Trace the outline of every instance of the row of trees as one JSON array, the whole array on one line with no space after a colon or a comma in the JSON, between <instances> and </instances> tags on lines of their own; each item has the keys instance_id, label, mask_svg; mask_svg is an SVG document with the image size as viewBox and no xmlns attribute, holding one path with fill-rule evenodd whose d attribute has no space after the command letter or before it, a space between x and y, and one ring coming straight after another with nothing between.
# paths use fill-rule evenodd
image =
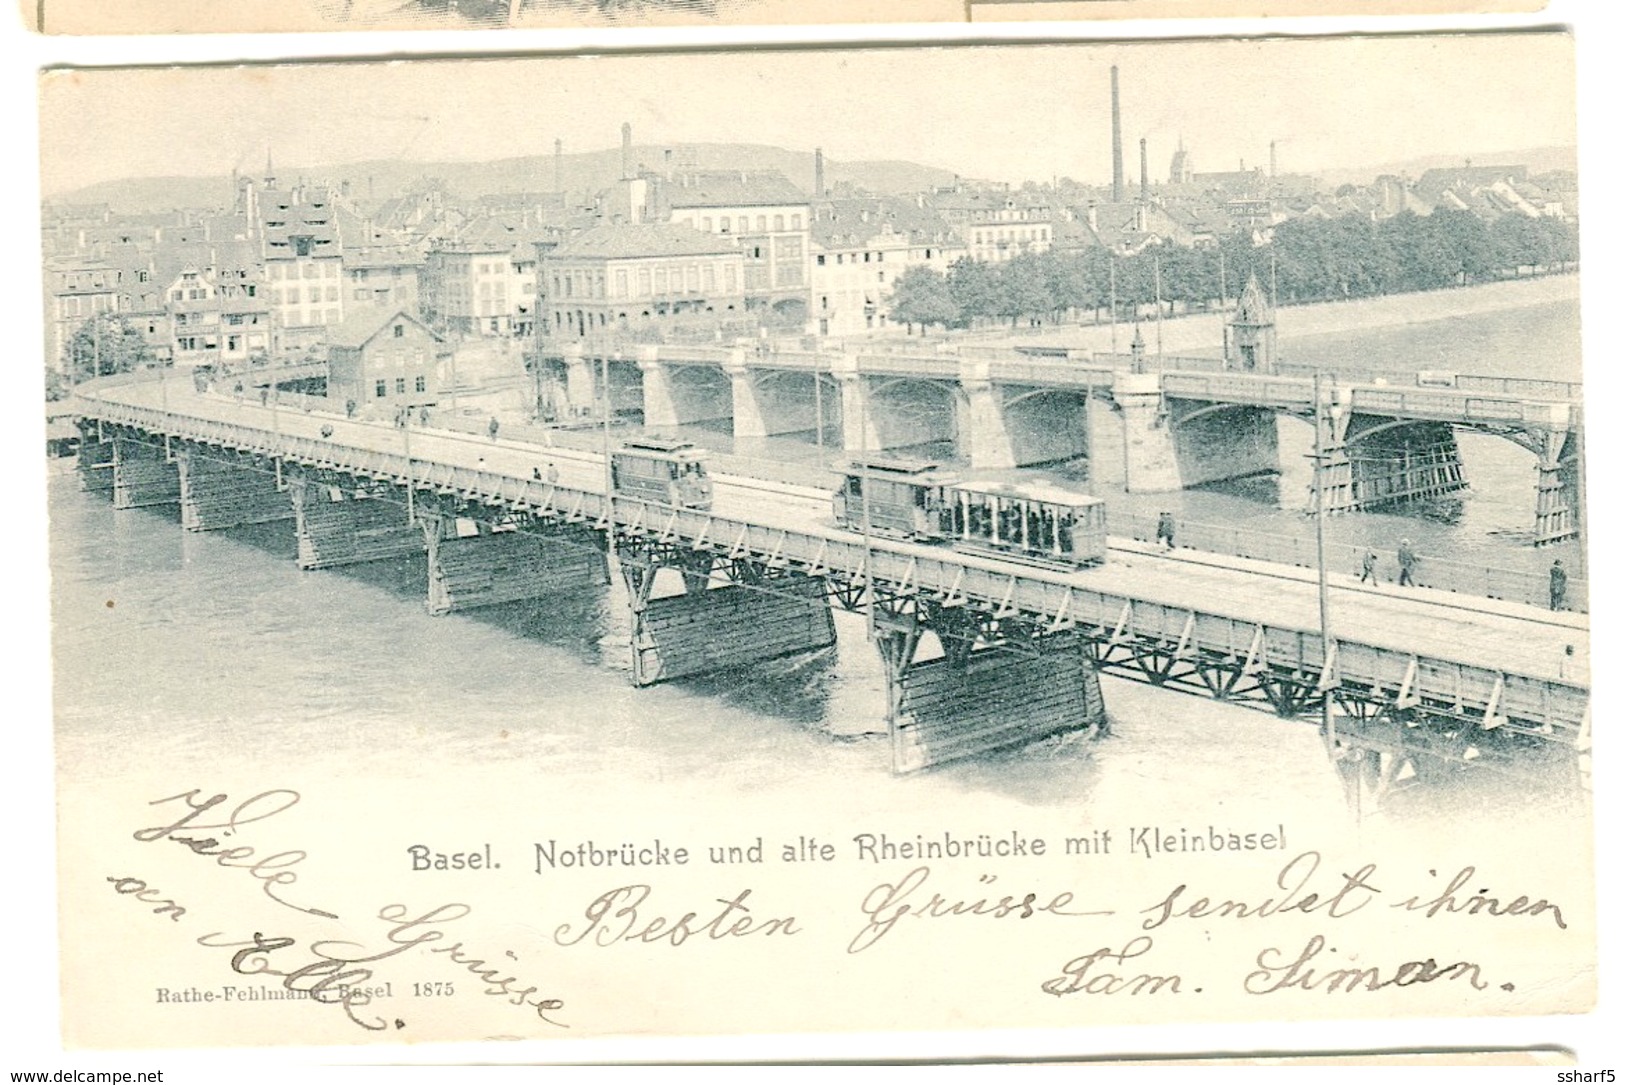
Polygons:
<instances>
[{"instance_id":1,"label":"row of trees","mask_svg":"<svg viewBox=\"0 0 1625 1085\"><path fill-rule=\"evenodd\" d=\"M1274 287L1282 303L1333 300L1465 285L1570 265L1578 260L1577 227L1557 219L1507 215L1489 223L1471 212L1439 210L1425 217L1408 212L1376 223L1365 217L1290 220L1275 227L1270 245L1256 246L1250 233L1238 231L1213 248L1193 249L1170 245L1153 246L1134 256L1115 256L1102 249L1022 255L1000 265L961 259L945 275L925 267L913 267L896 281L891 319L909 324L964 327L987 321L1060 321L1087 311L1100 318L1115 294L1118 305L1134 312L1160 299L1169 309L1207 308L1235 298L1251 274Z\"/></svg>"},{"instance_id":2,"label":"row of trees","mask_svg":"<svg viewBox=\"0 0 1625 1085\"><path fill-rule=\"evenodd\" d=\"M123 316L115 313L101 313L78 327L67 345L68 378L75 383L95 377L129 372L151 365L154 360L154 354L142 333Z\"/></svg>"}]
</instances>

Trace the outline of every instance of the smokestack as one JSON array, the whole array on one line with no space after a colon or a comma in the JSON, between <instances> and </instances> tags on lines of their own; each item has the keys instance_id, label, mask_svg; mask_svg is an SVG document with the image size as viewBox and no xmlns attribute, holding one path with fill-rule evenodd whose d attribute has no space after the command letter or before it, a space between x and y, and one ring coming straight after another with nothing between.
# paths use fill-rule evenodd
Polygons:
<instances>
[{"instance_id":1,"label":"smokestack","mask_svg":"<svg viewBox=\"0 0 1625 1085\"><path fill-rule=\"evenodd\" d=\"M821 148L816 148L814 162L814 198L823 198L825 194L825 166L823 153Z\"/></svg>"},{"instance_id":2,"label":"smokestack","mask_svg":"<svg viewBox=\"0 0 1625 1085\"><path fill-rule=\"evenodd\" d=\"M562 194L562 139L556 137L554 151L553 192Z\"/></svg>"},{"instance_id":3,"label":"smokestack","mask_svg":"<svg viewBox=\"0 0 1625 1085\"><path fill-rule=\"evenodd\" d=\"M1118 68L1114 64L1111 68L1111 99L1113 178L1113 202L1120 203L1124 201L1124 168L1122 152Z\"/></svg>"},{"instance_id":4,"label":"smokestack","mask_svg":"<svg viewBox=\"0 0 1625 1085\"><path fill-rule=\"evenodd\" d=\"M1277 171L1276 146L1276 141L1272 140L1270 143L1270 162L1269 175L1272 180L1276 177Z\"/></svg>"},{"instance_id":5,"label":"smokestack","mask_svg":"<svg viewBox=\"0 0 1625 1085\"><path fill-rule=\"evenodd\" d=\"M1144 202L1149 200L1149 177L1148 162L1147 139L1143 137L1140 140L1140 200Z\"/></svg>"},{"instance_id":6,"label":"smokestack","mask_svg":"<svg viewBox=\"0 0 1625 1085\"><path fill-rule=\"evenodd\" d=\"M629 122L623 122L622 129L621 174L621 179L626 180L632 179L633 174L632 159L632 130Z\"/></svg>"}]
</instances>

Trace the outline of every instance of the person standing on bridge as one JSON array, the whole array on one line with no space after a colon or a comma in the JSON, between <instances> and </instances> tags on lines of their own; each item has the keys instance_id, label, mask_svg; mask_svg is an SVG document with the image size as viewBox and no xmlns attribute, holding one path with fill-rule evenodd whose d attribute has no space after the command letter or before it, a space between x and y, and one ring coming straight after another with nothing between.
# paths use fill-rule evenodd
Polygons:
<instances>
[{"instance_id":1,"label":"person standing on bridge","mask_svg":"<svg viewBox=\"0 0 1625 1085\"><path fill-rule=\"evenodd\" d=\"M1416 555L1411 546L1409 538L1401 540L1398 548L1397 555L1400 571L1398 581L1399 586L1415 586L1413 574L1417 559Z\"/></svg>"},{"instance_id":2,"label":"person standing on bridge","mask_svg":"<svg viewBox=\"0 0 1625 1085\"><path fill-rule=\"evenodd\" d=\"M1377 571L1378 557L1375 551L1368 548L1362 556L1360 583L1364 585L1368 580L1374 585L1378 583Z\"/></svg>"},{"instance_id":3,"label":"person standing on bridge","mask_svg":"<svg viewBox=\"0 0 1625 1085\"><path fill-rule=\"evenodd\" d=\"M1549 575L1549 594L1550 610L1555 611L1563 609L1566 601L1567 581L1567 572L1561 559L1555 559L1551 567Z\"/></svg>"},{"instance_id":4,"label":"person standing on bridge","mask_svg":"<svg viewBox=\"0 0 1625 1085\"><path fill-rule=\"evenodd\" d=\"M494 442L497 438L500 426L499 420L494 416L492 416L488 426L488 432L490 439Z\"/></svg>"},{"instance_id":5,"label":"person standing on bridge","mask_svg":"<svg viewBox=\"0 0 1625 1085\"><path fill-rule=\"evenodd\" d=\"M1175 546L1175 525L1173 515L1168 511L1163 511L1158 514L1155 539L1157 543L1165 544L1167 549L1171 551Z\"/></svg>"}]
</instances>

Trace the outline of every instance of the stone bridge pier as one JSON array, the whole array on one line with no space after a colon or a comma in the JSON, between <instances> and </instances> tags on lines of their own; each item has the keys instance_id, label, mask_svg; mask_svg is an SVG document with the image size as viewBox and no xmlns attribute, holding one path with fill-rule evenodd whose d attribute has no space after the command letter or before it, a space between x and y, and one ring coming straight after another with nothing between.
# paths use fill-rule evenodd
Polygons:
<instances>
[{"instance_id":1,"label":"stone bridge pier","mask_svg":"<svg viewBox=\"0 0 1625 1085\"><path fill-rule=\"evenodd\" d=\"M1163 392L1159 373L1120 371L1114 375L1112 393L1120 418L1124 484L1130 493L1168 492L1204 484L1279 471L1279 454L1275 414L1270 408L1170 399Z\"/></svg>"}]
</instances>

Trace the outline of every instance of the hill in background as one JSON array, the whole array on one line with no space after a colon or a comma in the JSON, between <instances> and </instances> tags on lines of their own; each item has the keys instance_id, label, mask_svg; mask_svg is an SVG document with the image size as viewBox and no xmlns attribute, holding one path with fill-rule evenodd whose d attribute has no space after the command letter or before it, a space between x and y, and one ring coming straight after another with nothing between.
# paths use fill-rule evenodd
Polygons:
<instances>
[{"instance_id":1,"label":"hill in background","mask_svg":"<svg viewBox=\"0 0 1625 1085\"><path fill-rule=\"evenodd\" d=\"M402 193L426 177L443 183L454 199L472 201L483 195L520 192L545 193L554 191L555 160L551 154L479 162L426 162L406 160L377 160L347 164L278 169L278 179L285 184L301 178L338 184L348 181L353 197L382 199ZM639 168L661 172L686 170L779 170L810 196L814 183L814 154L764 145L707 143L672 146L634 145L633 157ZM145 213L188 207L224 207L230 200L229 177L141 177L96 184L53 197L53 202L85 204L108 203L118 213ZM914 192L952 183L956 176L950 171L905 161L843 161L826 158L826 184L847 182L876 193ZM620 148L560 156L558 173L564 191L578 196L604 188L620 177Z\"/></svg>"}]
</instances>

